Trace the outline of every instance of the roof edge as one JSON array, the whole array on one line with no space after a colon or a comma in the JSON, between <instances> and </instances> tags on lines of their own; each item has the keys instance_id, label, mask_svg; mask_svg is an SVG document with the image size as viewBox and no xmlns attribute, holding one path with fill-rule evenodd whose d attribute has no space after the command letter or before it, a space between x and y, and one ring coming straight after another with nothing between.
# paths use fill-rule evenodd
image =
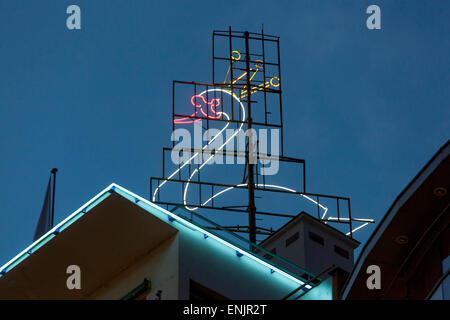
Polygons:
<instances>
[{"instance_id":1,"label":"roof edge","mask_svg":"<svg viewBox=\"0 0 450 320\"><path fill-rule=\"evenodd\" d=\"M288 271L281 268L250 252L246 249L232 243L207 230L205 230L200 226L181 217L155 204L150 201L139 196L115 183L112 183L83 205L27 247L7 263L0 267L0 278L19 264L37 250L55 237L59 233L61 232L108 197L111 193L115 192L126 199L133 202L140 207L139 203L143 203L160 212L166 214L171 222L176 221L180 222L187 227L198 231L208 236L259 263L280 274L294 282L300 285L304 285L308 290L313 288L295 275Z\"/></svg>"}]
</instances>

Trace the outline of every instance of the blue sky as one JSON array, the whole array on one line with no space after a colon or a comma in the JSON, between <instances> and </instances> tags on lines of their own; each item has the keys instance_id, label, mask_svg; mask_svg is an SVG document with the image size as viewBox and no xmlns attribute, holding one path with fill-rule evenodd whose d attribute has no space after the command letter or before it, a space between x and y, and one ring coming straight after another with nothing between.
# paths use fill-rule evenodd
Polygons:
<instances>
[{"instance_id":1,"label":"blue sky","mask_svg":"<svg viewBox=\"0 0 450 320\"><path fill-rule=\"evenodd\" d=\"M265 32L281 36L281 48L286 155L306 159L308 166L308 191L352 197L352 215L380 220L397 195L449 137L450 127L449 53L450 49L448 15L450 4L446 1L208 1L12 1L0 0L0 180L0 266L31 242L42 205L50 170L54 167L60 168L57 181L56 222L61 220L113 181L148 199L150 176L159 176L161 171L161 148L170 145L171 87L172 80L211 82L211 34L214 29L225 29L230 25L237 30L259 31L263 23ZM80 5L82 14L82 31L69 31L66 27L66 7L72 4ZM372 4L381 6L382 30L371 31L366 28L366 7ZM373 225L358 234L357 239L364 242L373 230Z\"/></svg>"}]
</instances>

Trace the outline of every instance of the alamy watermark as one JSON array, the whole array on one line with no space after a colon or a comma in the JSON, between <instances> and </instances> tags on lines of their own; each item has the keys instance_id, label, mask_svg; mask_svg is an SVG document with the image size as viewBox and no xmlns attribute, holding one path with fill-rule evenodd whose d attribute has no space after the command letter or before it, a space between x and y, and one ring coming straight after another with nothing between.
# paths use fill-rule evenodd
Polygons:
<instances>
[{"instance_id":1,"label":"alamy watermark","mask_svg":"<svg viewBox=\"0 0 450 320\"><path fill-rule=\"evenodd\" d=\"M81 270L79 266L77 265L69 265L66 269L66 273L70 275L67 279L66 281L66 285L69 290L73 290L75 289L80 290L81 288Z\"/></svg>"},{"instance_id":2,"label":"alamy watermark","mask_svg":"<svg viewBox=\"0 0 450 320\"><path fill-rule=\"evenodd\" d=\"M277 174L279 169L280 142L280 136L279 129L250 129L246 130L238 129L219 129L211 128L203 132L201 122L194 123L193 137L189 130L182 128L175 129L172 133L171 140L177 143L172 150L171 155L171 160L176 166L188 162L202 166L216 164L244 164L247 162L251 164L259 164L259 173L262 175L273 175ZM270 137L270 149L268 147Z\"/></svg>"},{"instance_id":3,"label":"alamy watermark","mask_svg":"<svg viewBox=\"0 0 450 320\"><path fill-rule=\"evenodd\" d=\"M381 28L381 10L379 6L375 5L371 5L367 7L366 12L366 13L371 15L366 19L366 25L369 30L380 30Z\"/></svg>"},{"instance_id":4,"label":"alamy watermark","mask_svg":"<svg viewBox=\"0 0 450 320\"><path fill-rule=\"evenodd\" d=\"M81 28L81 10L79 6L77 5L71 5L67 7L66 12L66 13L71 15L67 17L66 22L66 27L70 30L80 30Z\"/></svg>"}]
</instances>

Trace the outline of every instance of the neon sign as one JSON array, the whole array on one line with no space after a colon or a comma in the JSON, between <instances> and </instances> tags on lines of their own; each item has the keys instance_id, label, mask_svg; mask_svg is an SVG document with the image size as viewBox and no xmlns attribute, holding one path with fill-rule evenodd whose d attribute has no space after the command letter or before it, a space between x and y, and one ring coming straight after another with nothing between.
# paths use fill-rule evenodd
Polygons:
<instances>
[{"instance_id":1,"label":"neon sign","mask_svg":"<svg viewBox=\"0 0 450 320\"><path fill-rule=\"evenodd\" d=\"M234 185L222 185L222 189L215 193L213 188L211 196L204 200L200 199L197 206L189 207L187 199L190 185L194 183L193 180L196 175L200 178L200 172L208 163L222 163L216 161L215 157L221 154L222 150L242 131L244 125L248 120L246 116L246 110L242 102L245 97L250 104L250 96L261 91L281 94L281 90L273 90L281 86L279 75L279 63L267 63L262 60L250 61L245 57L246 68L233 67L241 58L241 52L233 50L230 58L213 57L213 59L224 59L230 62L223 84L199 85L221 87L216 89L208 89L199 94L192 95L190 102L195 112L188 116L178 116L173 120L175 124L188 124L201 125L201 120L222 120L225 124L222 129L212 128L218 132L211 135L212 139L204 142L201 148L194 149L195 153L183 153L183 159L177 163L178 167L166 178L159 179L159 182L152 196L154 202L162 187L171 180L185 168L189 165L189 171L186 180L176 180L183 183L182 192L182 204L187 210L194 211L205 206L216 198L234 189L249 187L247 183L242 183ZM316 201L312 198L313 194L307 194L305 190L302 192L280 185L253 182L253 186L261 190L277 190L292 193L301 197L317 206L319 217L324 223L345 221L344 218L330 216L328 207L319 202L319 194ZM239 119L235 119L235 109L231 108L231 113L224 105L224 95L230 95L231 101L239 104ZM266 65L278 66L278 76L272 76L266 77ZM237 127L230 137L228 132L224 143L222 135L232 122L239 123ZM350 231L347 235L374 221L370 219L350 219L354 221L364 222L364 224ZM235 78L233 74L234 69L244 71ZM272 112L265 111L265 124L258 125L267 125L267 115ZM214 98L209 100L208 93L214 93ZM194 161L197 166L191 171L191 165ZM215 98L218 91L221 98ZM179 150L193 150L188 147ZM264 99L264 106L266 109L266 99ZM254 80L257 74L259 80ZM213 82L215 80L213 68ZM281 97L280 99L280 113L281 111ZM260 156L264 153L256 153ZM249 62L253 63L251 68ZM173 151L177 150L174 146ZM262 57L264 56L264 47ZM262 148L258 147L260 152Z\"/></svg>"},{"instance_id":2,"label":"neon sign","mask_svg":"<svg viewBox=\"0 0 450 320\"><path fill-rule=\"evenodd\" d=\"M204 105L209 106L212 112L217 115L216 119L223 116L228 120L231 120L228 114L224 112L218 112L215 110L220 104L220 98L215 98L208 102L205 97L205 94L212 92L222 92L230 96L238 102L241 109L242 117L240 127L222 144L215 151L221 151L230 141L236 137L242 129L246 119L246 111L241 99L229 90L223 89L208 89L197 95L194 95L191 99L191 104L195 106L203 114L210 118L202 109L203 105ZM207 143L203 146L201 152L196 152L167 178L156 187L152 199L154 202L158 193L163 186L180 172L185 167L191 163L205 151L228 127L231 122L227 122L225 126ZM187 180L183 193L183 204L187 210L194 211L198 209L198 207L189 207L187 204L187 195L191 181L204 167L207 164L216 156L217 152L210 155L199 167L194 169ZM238 185L224 189L214 194L201 205L205 205L217 197L236 188L245 186L248 184L238 184ZM298 191L286 187L277 185L257 184L256 187L263 187L273 189L283 190L294 193ZM328 208L319 203L306 195L301 194L300 196L317 205L323 210L322 219L327 215ZM190 118L199 113L197 111L189 117L175 120L175 123L194 123L202 119L194 119ZM279 82L273 83L273 77L270 81L275 86L279 86ZM202 105L195 103L198 99L204 104ZM255 92L260 90L254 90L251 94Z\"/></svg>"},{"instance_id":3,"label":"neon sign","mask_svg":"<svg viewBox=\"0 0 450 320\"><path fill-rule=\"evenodd\" d=\"M241 131L246 120L246 111L241 99L248 96L247 90L242 91L239 98L231 90L225 89L210 89L202 92L191 97L190 103L195 107L195 112L189 116L173 120L175 124L186 124L198 122L201 118L193 119L201 114L208 119L217 119L224 117L230 121L230 117L226 112L216 110L221 104L220 98L214 98L209 101L205 98L205 94L212 92L222 92L229 95L239 103L241 110L240 126L227 140L216 149L216 152L223 150L226 145ZM158 193L162 187L185 167L202 154L228 127L231 122L227 121L225 126L219 131L217 135L202 147L202 151L195 153L166 179L157 186L152 197L154 202ZM187 210L194 211L199 207L189 207L187 204L187 193L192 179L215 157L216 153L214 153L190 174L184 189L183 196L183 204ZM250 95L262 90L271 86L275 88L280 86L280 79L277 77L272 77L271 79L257 86L253 86L250 90ZM238 184L238 185L224 189L214 194L201 205L205 205L217 197L236 188L245 186L248 184ZM255 186L288 191L294 193L298 191L286 187L277 185L258 184ZM323 210L322 219L327 215L328 208L319 203L306 195L301 194L302 197L319 206ZM249 80L253 79L257 72L261 70L264 66L255 63L255 69L250 69L253 73ZM237 51L232 51L232 64L240 60L241 54ZM248 74L245 72L231 83L234 84ZM231 67L229 65L224 83L226 83ZM256 62L264 62L261 60L256 60ZM211 114L207 111L209 107Z\"/></svg>"},{"instance_id":4,"label":"neon sign","mask_svg":"<svg viewBox=\"0 0 450 320\"><path fill-rule=\"evenodd\" d=\"M221 118L224 112L218 112L217 109L221 102L219 98L214 98L209 103L203 95L205 92L195 95L191 97L191 103L196 109L194 113L188 116L173 120L175 124L187 124L197 122L201 120L200 112L206 119L210 119L212 120ZM271 79L257 86L253 86L250 90L250 95L262 90L271 86L275 88L280 87L280 79L277 77L272 77ZM253 72L249 80L252 81L257 72L263 69L262 65L255 63L255 69L251 68L249 69ZM241 59L241 54L237 51L232 51L232 64ZM196 99L200 99L206 107L207 110L210 105L211 115L209 112L205 112L202 105L195 103ZM248 74L244 72L230 84L234 84ZM238 100L247 97L247 90L243 90ZM231 66L229 66L223 83L226 84ZM221 89L219 90L223 92L231 93L231 90ZM255 60L259 63L265 63L261 60Z\"/></svg>"},{"instance_id":5,"label":"neon sign","mask_svg":"<svg viewBox=\"0 0 450 320\"><path fill-rule=\"evenodd\" d=\"M203 94L193 95L191 99L191 104L196 108L195 112L189 116L179 119L175 119L174 122L179 124L184 123L191 123L196 122L202 119L191 119L199 114L197 109L206 117L210 119L218 119L222 116L223 112L216 112L216 108L220 106L220 98L213 98L209 103L206 99ZM209 105L212 114L217 116L210 115L208 111L206 112L202 109L204 104L207 110ZM200 99L203 104L197 104L195 100Z\"/></svg>"}]
</instances>

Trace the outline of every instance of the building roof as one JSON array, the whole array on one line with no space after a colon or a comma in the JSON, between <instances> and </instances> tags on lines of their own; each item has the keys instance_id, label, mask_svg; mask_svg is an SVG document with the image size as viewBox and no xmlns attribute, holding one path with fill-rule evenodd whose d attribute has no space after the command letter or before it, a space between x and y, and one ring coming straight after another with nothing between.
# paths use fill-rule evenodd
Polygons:
<instances>
[{"instance_id":1,"label":"building roof","mask_svg":"<svg viewBox=\"0 0 450 320\"><path fill-rule=\"evenodd\" d=\"M299 286L305 282L297 276L248 250L225 239L195 223L166 210L116 184L112 184L106 188L62 221L0 268L0 297L10 298L16 289L16 295L28 285L41 292L41 296L48 296L47 288L51 287L50 282L64 283L67 276L64 272L67 265L74 264L85 261L92 265L101 264L102 268L96 268L89 276L96 278L89 289L94 290L96 286L101 286L106 277L116 273L128 267L131 262L144 253L149 251L163 241L173 236L182 228L187 228L199 233L225 247L267 268L268 272L275 272L283 277L287 281L291 281ZM57 297L65 298L69 291L63 288ZM307 290L312 287L306 284ZM84 251L80 247L90 249ZM34 276L39 273L39 277Z\"/></svg>"},{"instance_id":2,"label":"building roof","mask_svg":"<svg viewBox=\"0 0 450 320\"><path fill-rule=\"evenodd\" d=\"M448 140L440 149L397 197L365 245L346 284L342 294L342 299L384 299L406 297L408 293L399 291L404 291L406 287L405 282L409 279L436 237L440 235L449 223L449 195L446 191L439 194L436 190L449 190L450 186L450 144ZM366 270L369 265L378 265L381 270L381 290L368 290L366 284L367 276Z\"/></svg>"},{"instance_id":3,"label":"building roof","mask_svg":"<svg viewBox=\"0 0 450 320\"><path fill-rule=\"evenodd\" d=\"M324 230L328 234L332 235L346 243L353 248L357 248L361 244L357 240L346 235L342 232L335 228L323 222L311 215L303 211L297 215L297 216L290 220L286 223L273 234L265 239L259 243L259 246L266 247L281 236L287 231L301 222L306 221L310 224L314 225L319 228Z\"/></svg>"}]
</instances>

